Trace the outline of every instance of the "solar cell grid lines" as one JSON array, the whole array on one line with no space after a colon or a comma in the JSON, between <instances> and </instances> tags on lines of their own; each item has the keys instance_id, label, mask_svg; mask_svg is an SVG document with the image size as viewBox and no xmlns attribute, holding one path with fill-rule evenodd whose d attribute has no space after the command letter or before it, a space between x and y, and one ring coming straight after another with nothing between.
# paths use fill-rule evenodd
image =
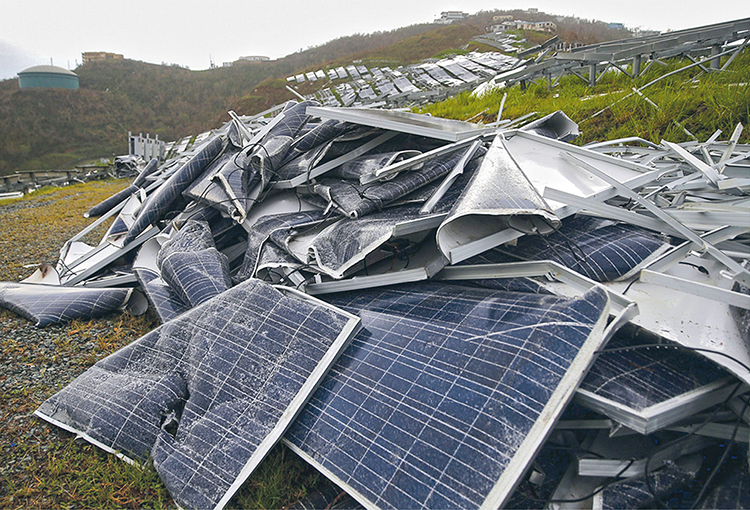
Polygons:
<instances>
[{"instance_id":1,"label":"solar cell grid lines","mask_svg":"<svg viewBox=\"0 0 750 510\"><path fill-rule=\"evenodd\" d=\"M290 289L278 290L257 280L248 280L169 322L97 364L43 404L36 413L39 417L80 435L111 452L117 451L139 460L149 456L176 503L185 508L221 508L274 445L358 327L358 318Z\"/></svg>"},{"instance_id":2,"label":"solar cell grid lines","mask_svg":"<svg viewBox=\"0 0 750 510\"><path fill-rule=\"evenodd\" d=\"M727 377L727 372L708 360L694 353L682 352L675 349L649 349L607 353L603 353L580 387L614 401L638 409L643 409L683 394L700 387ZM609 347L616 348L634 344L620 338L613 341Z\"/></svg>"},{"instance_id":3,"label":"solar cell grid lines","mask_svg":"<svg viewBox=\"0 0 750 510\"><path fill-rule=\"evenodd\" d=\"M27 318L39 326L44 326L81 318L99 317L118 309L123 310L133 291L127 288L117 289L72 288L56 286L46 286L20 283L0 282L0 305L13 311Z\"/></svg>"},{"instance_id":4,"label":"solar cell grid lines","mask_svg":"<svg viewBox=\"0 0 750 510\"><path fill-rule=\"evenodd\" d=\"M599 288L576 300L462 287L448 284L421 284L335 296L331 302L362 317L363 329L331 371L286 436L289 444L369 508L471 508L500 505L510 492L543 439L552 421L536 422L542 414L553 416L562 410L562 406L601 339L602 317L606 316L607 298Z\"/></svg>"}]
</instances>

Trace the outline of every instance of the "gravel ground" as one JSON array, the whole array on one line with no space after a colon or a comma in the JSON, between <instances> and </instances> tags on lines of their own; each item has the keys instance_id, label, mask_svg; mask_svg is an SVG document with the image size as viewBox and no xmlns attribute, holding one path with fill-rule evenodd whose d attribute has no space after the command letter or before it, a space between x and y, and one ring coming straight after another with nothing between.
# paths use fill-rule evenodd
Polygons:
<instances>
[{"instance_id":1,"label":"gravel ground","mask_svg":"<svg viewBox=\"0 0 750 510\"><path fill-rule=\"evenodd\" d=\"M88 507L93 503L79 492L86 482L75 477L54 476L60 468L58 460L74 454L77 463L98 462L103 466L109 466L106 454L95 449L76 446L73 453L74 436L37 418L32 414L44 400L65 386L99 359L136 338L156 325L155 317L150 314L136 318L123 315L115 315L92 321L75 321L71 324L38 328L29 321L0 308L0 508ZM23 266L30 263L55 263L61 245L90 222L82 217L82 213L96 203L127 185L124 181L108 181L67 187L21 200L0 202L0 223L3 227L0 236L0 281L16 281L29 275L34 269ZM93 237L102 235L103 229L95 233Z\"/></svg>"},{"instance_id":2,"label":"gravel ground","mask_svg":"<svg viewBox=\"0 0 750 510\"><path fill-rule=\"evenodd\" d=\"M139 318L120 313L99 319L39 328L19 316L0 308L0 508L175 508L174 504L153 468L144 470L128 465L117 458L34 416L39 405L99 360L158 326L158 319L151 310ZM28 276L39 262L55 264L62 244L91 222L81 215L93 205L128 185L126 181L102 181L83 185L75 185L15 201L0 201L0 281L17 281ZM317 487L331 485L319 473L283 447L277 446L229 504L234 508L274 508L293 501ZM84 239L90 244L97 244L106 227L102 227Z\"/></svg>"}]
</instances>

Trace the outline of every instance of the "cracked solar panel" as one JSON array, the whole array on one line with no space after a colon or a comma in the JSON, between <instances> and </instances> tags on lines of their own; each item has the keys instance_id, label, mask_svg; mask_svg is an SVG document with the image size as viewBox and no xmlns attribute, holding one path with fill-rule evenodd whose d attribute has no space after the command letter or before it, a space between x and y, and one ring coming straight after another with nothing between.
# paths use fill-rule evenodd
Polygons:
<instances>
[{"instance_id":1,"label":"cracked solar panel","mask_svg":"<svg viewBox=\"0 0 750 510\"><path fill-rule=\"evenodd\" d=\"M698 454L679 458L676 463L671 462L659 470L626 479L622 481L604 486L601 492L594 496L594 507L603 510L614 510L631 508L658 508L657 503L669 498L673 493L686 491L689 495L688 485L695 480L700 470L702 457Z\"/></svg>"},{"instance_id":2,"label":"cracked solar panel","mask_svg":"<svg viewBox=\"0 0 750 510\"><path fill-rule=\"evenodd\" d=\"M577 398L578 402L644 434L652 432L718 403L728 396L736 386L727 372L697 353L666 348L662 349L630 349L612 352L605 352L600 355L579 388ZM613 349L635 347L642 343L632 335L618 334L607 346ZM665 348L673 345L667 341Z\"/></svg>"},{"instance_id":3,"label":"cracked solar panel","mask_svg":"<svg viewBox=\"0 0 750 510\"><path fill-rule=\"evenodd\" d=\"M61 323L76 319L88 319L102 316L114 311L120 311L124 309L133 289L123 288L106 288L102 289L92 288L69 287L5 282L0 282L0 305L30 320L40 327Z\"/></svg>"},{"instance_id":4,"label":"cracked solar panel","mask_svg":"<svg viewBox=\"0 0 750 510\"><path fill-rule=\"evenodd\" d=\"M150 457L160 477L177 504L184 508L222 508L273 446L359 326L359 320L352 315L291 289L278 289L254 279L245 282L169 322L99 362L41 405L36 414L49 422L78 434L105 450L139 460Z\"/></svg>"},{"instance_id":5,"label":"cracked solar panel","mask_svg":"<svg viewBox=\"0 0 750 510\"><path fill-rule=\"evenodd\" d=\"M602 342L602 332L608 313L608 298L601 287L575 299L486 290L445 284L428 283L341 294L330 298L332 304L361 315L363 329L330 372L285 437L288 445L368 508L498 508L511 493L569 398Z\"/></svg>"},{"instance_id":6,"label":"cracked solar panel","mask_svg":"<svg viewBox=\"0 0 750 510\"><path fill-rule=\"evenodd\" d=\"M330 203L332 203L341 214L355 219L380 210L385 206L398 200L444 176L451 171L462 157L463 153L459 151L426 161L421 168L402 172L390 180L363 185L351 180L322 178L320 183L314 186L313 191ZM469 165L477 165L484 155L484 151L477 151Z\"/></svg>"},{"instance_id":7,"label":"cracked solar panel","mask_svg":"<svg viewBox=\"0 0 750 510\"><path fill-rule=\"evenodd\" d=\"M750 491L747 490L750 485L750 474L748 470L748 465L747 454L741 450L735 450L734 454L729 456L728 466L722 466L723 470L726 469L722 483L716 483L708 490L704 500L693 506L693 508L708 509L731 509L750 508Z\"/></svg>"},{"instance_id":8,"label":"cracked solar panel","mask_svg":"<svg viewBox=\"0 0 750 510\"><path fill-rule=\"evenodd\" d=\"M154 308L162 324L167 322L178 316L190 308L174 290L162 279L157 271L144 267L137 267L134 265L133 270L140 285L149 302Z\"/></svg>"},{"instance_id":9,"label":"cracked solar panel","mask_svg":"<svg viewBox=\"0 0 750 510\"><path fill-rule=\"evenodd\" d=\"M183 301L191 306L196 306L229 289L232 283L229 273L229 263L227 257L212 246L203 249L174 251L168 250L166 243L160 251L160 266L162 279L181 297ZM210 231L205 223L205 229ZM168 252L162 257L163 252Z\"/></svg>"},{"instance_id":10,"label":"cracked solar panel","mask_svg":"<svg viewBox=\"0 0 750 510\"><path fill-rule=\"evenodd\" d=\"M277 231L290 231L295 228L301 228L312 227L325 219L325 214L320 211L275 214L263 216L256 221L248 233L248 244L243 262L241 267L233 279L238 282L254 276L257 270L261 252L267 240Z\"/></svg>"},{"instance_id":11,"label":"cracked solar panel","mask_svg":"<svg viewBox=\"0 0 750 510\"><path fill-rule=\"evenodd\" d=\"M418 206L408 205L385 209L356 220L345 218L328 225L323 225L321 230L314 232L315 237L309 244L308 252L309 262L313 262L322 272L336 279L342 278L354 268L373 264L386 256L383 252L398 253L401 240L407 245L414 244L404 239L395 241L384 250L383 245L394 238L394 230L399 223L420 217ZM412 237L423 237L427 234L423 232Z\"/></svg>"},{"instance_id":12,"label":"cracked solar panel","mask_svg":"<svg viewBox=\"0 0 750 510\"><path fill-rule=\"evenodd\" d=\"M664 237L636 226L588 217L566 219L559 229L545 236L525 236L519 239L516 246L503 246L496 249L498 258L493 262L509 262L531 260L552 260L593 280L601 282L624 280L632 277L644 266L665 252L670 246Z\"/></svg>"},{"instance_id":13,"label":"cracked solar panel","mask_svg":"<svg viewBox=\"0 0 750 510\"><path fill-rule=\"evenodd\" d=\"M142 208L122 244L127 244L133 240L150 225L162 218L170 209L173 204L181 194L219 153L222 149L222 140L217 136L212 139L192 158L184 165L167 179L158 189L154 191Z\"/></svg>"},{"instance_id":14,"label":"cracked solar panel","mask_svg":"<svg viewBox=\"0 0 750 510\"><path fill-rule=\"evenodd\" d=\"M103 215L124 201L141 188L146 182L146 178L158 170L158 160L152 158L130 186L111 196L94 206L85 213L83 217L94 217Z\"/></svg>"},{"instance_id":15,"label":"cracked solar panel","mask_svg":"<svg viewBox=\"0 0 750 510\"><path fill-rule=\"evenodd\" d=\"M253 189L259 181L262 189L264 189L284 160L291 148L295 138L303 126L310 118L306 113L307 107L320 105L315 101L304 101L299 103L289 102L282 113L284 117L278 123L273 126L254 150L250 160L254 172L246 171L244 189L248 190Z\"/></svg>"},{"instance_id":16,"label":"cracked solar panel","mask_svg":"<svg viewBox=\"0 0 750 510\"><path fill-rule=\"evenodd\" d=\"M245 153L238 148L230 147L223 151L183 192L183 196L196 201L207 204L221 211L229 217L239 216L237 209L245 210L247 207L246 200L240 198L235 204L217 175L221 173L224 177L224 181L232 184L232 193L236 190L239 196L243 196L241 191L243 168L247 159Z\"/></svg>"}]
</instances>

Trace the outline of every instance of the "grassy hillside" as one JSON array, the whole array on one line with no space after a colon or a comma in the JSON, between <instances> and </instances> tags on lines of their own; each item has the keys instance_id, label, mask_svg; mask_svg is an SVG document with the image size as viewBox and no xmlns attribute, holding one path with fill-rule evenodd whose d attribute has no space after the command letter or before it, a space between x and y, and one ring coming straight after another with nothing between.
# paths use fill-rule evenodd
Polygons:
<instances>
[{"instance_id":1,"label":"grassy hillside","mask_svg":"<svg viewBox=\"0 0 750 510\"><path fill-rule=\"evenodd\" d=\"M160 138L167 141L208 130L228 119L226 112L230 108L242 113L254 113L295 97L285 89L284 78L292 74L360 60L397 66L411 63L465 46L471 38L483 32L496 14L512 14L520 20L550 19L551 15L518 11L484 11L454 25L419 24L390 31L347 36L287 56L276 61L260 63L236 62L234 66L202 71L192 71L176 66L155 65L131 60L88 63L76 69L81 85L80 90L19 90L17 80L0 80L0 175L22 170L72 167L78 161L121 154L127 152L127 132L158 134ZM624 35L602 29L605 24L568 18L552 17L569 37L581 37L581 42L609 39Z\"/></svg>"},{"instance_id":2,"label":"grassy hillside","mask_svg":"<svg viewBox=\"0 0 750 510\"><path fill-rule=\"evenodd\" d=\"M738 122L747 127L750 120L750 51L745 51L730 64L726 72L706 74L696 67L673 75L643 90L643 97L633 92L633 87L638 88L669 72L691 64L688 59L671 59L666 67L656 66L634 81L620 73L608 73L593 89L573 75L563 78L559 86L550 89L544 84L534 84L524 91L517 86L507 90L498 90L477 98L467 92L443 102L425 107L419 111L442 117L465 120L482 114L473 121L494 122L497 118L497 113L504 94L508 93L502 117L510 120L536 111L540 117L560 109L579 124L582 133L575 143L584 143L633 136L638 136L657 143L664 139L675 142L697 139L703 141L717 130L722 130L724 140L729 137ZM750 142L750 130L745 129L740 140L744 143Z\"/></svg>"}]
</instances>

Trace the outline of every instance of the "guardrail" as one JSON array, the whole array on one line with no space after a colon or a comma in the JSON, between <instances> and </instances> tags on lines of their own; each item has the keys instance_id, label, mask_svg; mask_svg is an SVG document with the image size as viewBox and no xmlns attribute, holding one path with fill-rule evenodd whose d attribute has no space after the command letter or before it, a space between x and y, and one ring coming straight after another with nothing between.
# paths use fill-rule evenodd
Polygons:
<instances>
[{"instance_id":1,"label":"guardrail","mask_svg":"<svg viewBox=\"0 0 750 510\"><path fill-rule=\"evenodd\" d=\"M111 166L102 166L100 167L87 167L79 169L55 170L40 170L20 171L8 175L0 176L0 192L5 192L22 191L39 186L53 185L58 186L64 185L73 182L87 182L85 181L107 178L110 174Z\"/></svg>"}]
</instances>

